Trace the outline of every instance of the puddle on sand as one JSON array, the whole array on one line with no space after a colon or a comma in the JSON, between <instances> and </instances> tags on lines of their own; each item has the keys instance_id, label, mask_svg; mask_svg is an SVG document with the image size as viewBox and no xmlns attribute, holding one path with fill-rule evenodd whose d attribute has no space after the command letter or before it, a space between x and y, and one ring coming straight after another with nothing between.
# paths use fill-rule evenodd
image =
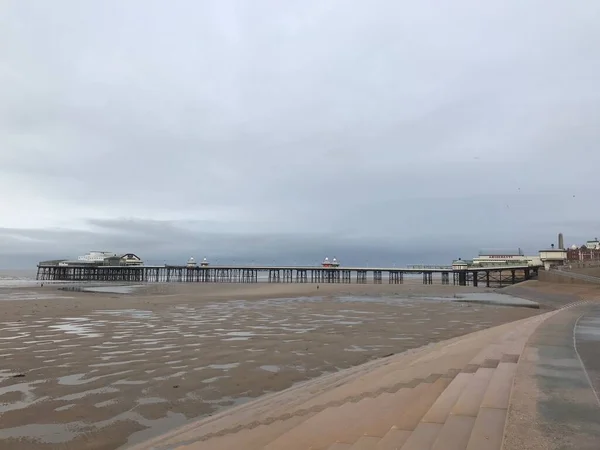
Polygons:
<instances>
[{"instance_id":1,"label":"puddle on sand","mask_svg":"<svg viewBox=\"0 0 600 450\"><path fill-rule=\"evenodd\" d=\"M94 311L94 314L104 314L116 316L126 317L136 319L146 319L153 318L154 314L152 311L147 310L127 309L122 310L100 310Z\"/></svg>"},{"instance_id":2,"label":"puddle on sand","mask_svg":"<svg viewBox=\"0 0 600 450\"><path fill-rule=\"evenodd\" d=\"M281 370L279 366L273 365L264 365L259 367L261 368L259 369L273 373L276 373L280 371Z\"/></svg>"},{"instance_id":3,"label":"puddle on sand","mask_svg":"<svg viewBox=\"0 0 600 450\"><path fill-rule=\"evenodd\" d=\"M69 405L65 405L57 408L56 407L54 411L59 412L67 410L72 408L76 406L76 404L67 404Z\"/></svg>"},{"instance_id":4,"label":"puddle on sand","mask_svg":"<svg viewBox=\"0 0 600 450\"><path fill-rule=\"evenodd\" d=\"M132 372L132 370L125 370L127 371L116 372L89 378L85 379L82 378L88 374L86 373L81 373L68 375L58 378L58 384L63 385L79 385L89 383L95 381L99 379L108 377L113 376L126 374Z\"/></svg>"},{"instance_id":5,"label":"puddle on sand","mask_svg":"<svg viewBox=\"0 0 600 450\"><path fill-rule=\"evenodd\" d=\"M122 421L133 421L146 428L129 436L127 445L141 442L183 424L187 421L185 415L168 411L165 417L157 419L148 419L135 412L129 411L120 414L110 419L93 423L73 422L62 424L31 424L17 427L0 429L0 439L26 439L30 441L37 441L46 444L58 444L65 443L74 439L80 435L93 432L110 426Z\"/></svg>"},{"instance_id":6,"label":"puddle on sand","mask_svg":"<svg viewBox=\"0 0 600 450\"><path fill-rule=\"evenodd\" d=\"M13 372L9 369L0 369L0 382L4 381L4 379L14 378L13 377L19 373L17 372ZM13 354L3 354L5 355L0 355L0 357L6 356L10 356Z\"/></svg>"},{"instance_id":7,"label":"puddle on sand","mask_svg":"<svg viewBox=\"0 0 600 450\"><path fill-rule=\"evenodd\" d=\"M11 428L0 429L0 439L10 439L8 438L21 439L26 438L30 440L41 442L45 444L57 444L67 442L77 437L78 435L74 428L69 427L68 424L32 424Z\"/></svg>"},{"instance_id":8,"label":"puddle on sand","mask_svg":"<svg viewBox=\"0 0 600 450\"><path fill-rule=\"evenodd\" d=\"M230 336L247 337L253 336L256 334L253 332L246 332L232 331L234 332L229 332L224 335Z\"/></svg>"},{"instance_id":9,"label":"puddle on sand","mask_svg":"<svg viewBox=\"0 0 600 450\"><path fill-rule=\"evenodd\" d=\"M92 395L102 394L115 393L120 391L116 388L106 387L94 389L76 393L66 395L62 397L56 398L56 400L61 400L68 401L80 399L87 396Z\"/></svg>"},{"instance_id":10,"label":"puddle on sand","mask_svg":"<svg viewBox=\"0 0 600 450\"><path fill-rule=\"evenodd\" d=\"M217 364L209 365L208 367L212 369L225 370L227 370L238 367L240 363L231 363L229 364Z\"/></svg>"},{"instance_id":11,"label":"puddle on sand","mask_svg":"<svg viewBox=\"0 0 600 450\"><path fill-rule=\"evenodd\" d=\"M136 400L139 405L155 404L159 403L163 403L167 402L167 400L159 397L148 397L144 398L140 398Z\"/></svg>"},{"instance_id":12,"label":"puddle on sand","mask_svg":"<svg viewBox=\"0 0 600 450\"><path fill-rule=\"evenodd\" d=\"M117 366L121 366L127 364L142 362L146 362L148 360L144 359L133 359L135 360L130 360L114 362L100 363L94 364L90 364L89 367L104 367Z\"/></svg>"},{"instance_id":13,"label":"puddle on sand","mask_svg":"<svg viewBox=\"0 0 600 450\"><path fill-rule=\"evenodd\" d=\"M45 400L49 397L46 396L42 397L36 397L35 393L33 392L35 389L34 385L45 382L45 379L36 381L21 383L0 388L0 396L12 392L21 392L21 399L17 401L8 403L0 403L0 415L5 412L23 409Z\"/></svg>"},{"instance_id":14,"label":"puddle on sand","mask_svg":"<svg viewBox=\"0 0 600 450\"><path fill-rule=\"evenodd\" d=\"M353 352L363 352L368 351L368 349L360 347L356 345L353 345L349 348L345 348L344 351Z\"/></svg>"},{"instance_id":15,"label":"puddle on sand","mask_svg":"<svg viewBox=\"0 0 600 450\"><path fill-rule=\"evenodd\" d=\"M130 294L134 292L138 288L143 287L143 285L134 285L122 286L116 285L114 286L104 286L86 287L82 288L82 291L87 292L105 293L126 294Z\"/></svg>"},{"instance_id":16,"label":"puddle on sand","mask_svg":"<svg viewBox=\"0 0 600 450\"><path fill-rule=\"evenodd\" d=\"M111 399L109 400L108 400L94 404L94 407L99 408L105 407L117 403L118 400L116 399Z\"/></svg>"},{"instance_id":17,"label":"puddle on sand","mask_svg":"<svg viewBox=\"0 0 600 450\"><path fill-rule=\"evenodd\" d=\"M112 383L112 385L139 385L148 383L148 380L129 380L125 379L123 380L119 380L115 382Z\"/></svg>"},{"instance_id":18,"label":"puddle on sand","mask_svg":"<svg viewBox=\"0 0 600 450\"><path fill-rule=\"evenodd\" d=\"M60 320L65 322L55 325L49 325L48 328L55 330L60 330L67 334L74 334L81 337L87 338L102 337L103 335L102 333L98 333L92 328L97 324L89 323L90 319L84 318L64 318Z\"/></svg>"},{"instance_id":19,"label":"puddle on sand","mask_svg":"<svg viewBox=\"0 0 600 450\"><path fill-rule=\"evenodd\" d=\"M203 380L202 379L202 383L208 384L219 380L220 379L231 378L228 376L218 376Z\"/></svg>"}]
</instances>

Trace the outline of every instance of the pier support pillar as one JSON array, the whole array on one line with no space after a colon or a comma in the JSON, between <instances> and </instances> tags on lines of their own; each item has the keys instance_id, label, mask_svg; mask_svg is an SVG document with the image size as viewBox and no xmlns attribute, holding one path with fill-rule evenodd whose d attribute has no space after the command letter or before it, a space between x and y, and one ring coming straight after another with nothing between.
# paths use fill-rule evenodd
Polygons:
<instances>
[{"instance_id":1,"label":"pier support pillar","mask_svg":"<svg viewBox=\"0 0 600 450\"><path fill-rule=\"evenodd\" d=\"M356 277L357 277L356 280L357 284L366 284L367 282L367 271L363 270L357 270Z\"/></svg>"},{"instance_id":2,"label":"pier support pillar","mask_svg":"<svg viewBox=\"0 0 600 450\"><path fill-rule=\"evenodd\" d=\"M382 282L382 271L378 270L374 270L373 273L373 278L374 284L381 284Z\"/></svg>"},{"instance_id":3,"label":"pier support pillar","mask_svg":"<svg viewBox=\"0 0 600 450\"><path fill-rule=\"evenodd\" d=\"M390 271L389 274L389 283L392 284L400 284L401 282L401 272L397 271Z\"/></svg>"},{"instance_id":4,"label":"pier support pillar","mask_svg":"<svg viewBox=\"0 0 600 450\"><path fill-rule=\"evenodd\" d=\"M276 269L269 269L269 276L268 281L271 283L277 283L281 282L281 275L280 270Z\"/></svg>"},{"instance_id":5,"label":"pier support pillar","mask_svg":"<svg viewBox=\"0 0 600 450\"><path fill-rule=\"evenodd\" d=\"M342 282L348 284L352 283L351 282L351 271L349 270L342 270Z\"/></svg>"},{"instance_id":6,"label":"pier support pillar","mask_svg":"<svg viewBox=\"0 0 600 450\"><path fill-rule=\"evenodd\" d=\"M455 285L457 280L459 286L466 286L467 284L467 271L465 270L460 270L454 273L456 277L455 280Z\"/></svg>"},{"instance_id":7,"label":"pier support pillar","mask_svg":"<svg viewBox=\"0 0 600 450\"><path fill-rule=\"evenodd\" d=\"M283 272L283 281L286 283L291 283L293 280L293 270L291 269L284 269Z\"/></svg>"},{"instance_id":8,"label":"pier support pillar","mask_svg":"<svg viewBox=\"0 0 600 450\"><path fill-rule=\"evenodd\" d=\"M299 283L306 283L307 281L307 271L303 269L297 269L296 272L296 282Z\"/></svg>"}]
</instances>

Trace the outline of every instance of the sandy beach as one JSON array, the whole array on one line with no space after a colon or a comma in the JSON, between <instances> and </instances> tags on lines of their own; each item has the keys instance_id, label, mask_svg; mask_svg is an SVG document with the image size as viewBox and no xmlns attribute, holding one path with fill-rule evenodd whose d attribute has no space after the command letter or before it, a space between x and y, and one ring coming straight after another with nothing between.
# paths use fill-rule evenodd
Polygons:
<instances>
[{"instance_id":1,"label":"sandy beach","mask_svg":"<svg viewBox=\"0 0 600 450\"><path fill-rule=\"evenodd\" d=\"M60 290L55 286L0 290L0 415L0 447L15 449L113 449L137 443L177 426L269 392L281 390L299 382L424 345L541 313L536 309L460 303L449 300L471 292L483 296L492 290L479 288L413 284L397 285L329 285L260 283L256 284L191 284L151 285L134 289L131 294L81 292Z\"/></svg>"}]
</instances>

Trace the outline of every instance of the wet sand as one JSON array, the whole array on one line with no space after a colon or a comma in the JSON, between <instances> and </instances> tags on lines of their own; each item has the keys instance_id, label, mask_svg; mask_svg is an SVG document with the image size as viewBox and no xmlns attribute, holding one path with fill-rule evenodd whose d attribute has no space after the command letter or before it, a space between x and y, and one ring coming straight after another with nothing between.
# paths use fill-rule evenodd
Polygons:
<instances>
[{"instance_id":1,"label":"wet sand","mask_svg":"<svg viewBox=\"0 0 600 450\"><path fill-rule=\"evenodd\" d=\"M62 291L54 287L11 289L0 289L0 447L15 449L113 449L141 441L179 425L269 392L281 390L301 381L423 345L537 314L538 310L425 299L421 297L450 297L469 292L485 293L490 290L464 287L409 285L328 285L294 284L263 284L151 285L127 294Z\"/></svg>"}]
</instances>

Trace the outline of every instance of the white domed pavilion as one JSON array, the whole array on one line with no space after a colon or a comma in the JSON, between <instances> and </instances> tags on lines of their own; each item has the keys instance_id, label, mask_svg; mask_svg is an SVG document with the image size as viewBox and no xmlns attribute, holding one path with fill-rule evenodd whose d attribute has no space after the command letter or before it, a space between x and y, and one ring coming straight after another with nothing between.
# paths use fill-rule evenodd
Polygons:
<instances>
[{"instance_id":1,"label":"white domed pavilion","mask_svg":"<svg viewBox=\"0 0 600 450\"><path fill-rule=\"evenodd\" d=\"M189 268L192 268L197 267L197 264L194 258L192 257L190 257L187 262L186 266Z\"/></svg>"}]
</instances>

